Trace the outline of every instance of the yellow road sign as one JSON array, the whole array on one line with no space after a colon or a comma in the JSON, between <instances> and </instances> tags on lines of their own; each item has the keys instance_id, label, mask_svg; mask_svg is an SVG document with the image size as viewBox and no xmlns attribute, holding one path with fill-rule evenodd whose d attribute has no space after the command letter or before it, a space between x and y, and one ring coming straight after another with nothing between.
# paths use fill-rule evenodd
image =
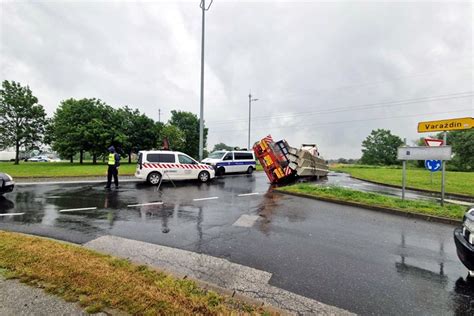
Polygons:
<instances>
[{"instance_id":1,"label":"yellow road sign","mask_svg":"<svg viewBox=\"0 0 474 316\"><path fill-rule=\"evenodd\" d=\"M474 118L470 117L466 117L464 118L460 118L443 120L433 121L422 122L418 123L418 132L421 133L426 132L443 131L458 130L469 129L474 127Z\"/></svg>"}]
</instances>

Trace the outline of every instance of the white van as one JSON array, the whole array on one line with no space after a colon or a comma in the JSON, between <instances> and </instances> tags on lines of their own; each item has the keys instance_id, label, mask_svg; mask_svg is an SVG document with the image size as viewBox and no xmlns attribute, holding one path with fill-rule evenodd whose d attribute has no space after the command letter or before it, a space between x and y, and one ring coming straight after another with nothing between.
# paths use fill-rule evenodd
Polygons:
<instances>
[{"instance_id":1,"label":"white van","mask_svg":"<svg viewBox=\"0 0 474 316\"><path fill-rule=\"evenodd\" d=\"M207 182L215 177L215 172L213 168L205 164L201 164L189 156L181 152L171 151L140 151L138 155L138 161L135 176L140 179L145 180L149 183L155 185L159 184L161 180L186 180L197 179L202 182Z\"/></svg>"},{"instance_id":2,"label":"white van","mask_svg":"<svg viewBox=\"0 0 474 316\"><path fill-rule=\"evenodd\" d=\"M251 174L256 168L256 162L255 157L253 151L214 151L205 159L202 162L211 166L216 170L216 174L221 175L225 173L229 173L244 172Z\"/></svg>"}]
</instances>

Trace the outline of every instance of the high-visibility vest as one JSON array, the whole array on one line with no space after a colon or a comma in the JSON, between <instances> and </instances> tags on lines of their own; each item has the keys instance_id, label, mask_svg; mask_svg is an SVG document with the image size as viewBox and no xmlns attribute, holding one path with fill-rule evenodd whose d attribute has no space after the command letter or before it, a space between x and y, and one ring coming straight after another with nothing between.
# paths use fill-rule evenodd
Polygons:
<instances>
[{"instance_id":1,"label":"high-visibility vest","mask_svg":"<svg viewBox=\"0 0 474 316\"><path fill-rule=\"evenodd\" d=\"M110 153L108 159L108 165L115 165L115 155L114 153Z\"/></svg>"}]
</instances>

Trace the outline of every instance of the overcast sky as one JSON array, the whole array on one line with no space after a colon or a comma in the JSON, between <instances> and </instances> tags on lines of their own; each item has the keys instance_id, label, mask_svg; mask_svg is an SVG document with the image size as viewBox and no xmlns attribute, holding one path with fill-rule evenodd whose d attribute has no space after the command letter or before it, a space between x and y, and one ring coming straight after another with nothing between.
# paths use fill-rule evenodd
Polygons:
<instances>
[{"instance_id":1,"label":"overcast sky","mask_svg":"<svg viewBox=\"0 0 474 316\"><path fill-rule=\"evenodd\" d=\"M275 140L285 138L293 147L305 143L316 143L325 158L360 157L362 140L374 129L385 128L410 141L417 138L416 126L418 121L470 116L474 116L473 85L473 7L471 2L381 1L340 1L328 2L306 1L237 1L215 0L206 16L205 87L205 121L209 129L208 148L219 142L242 147L247 146L248 96L250 90L257 100L252 107L252 142L272 133ZM60 101L69 98L99 98L115 107L126 105L136 108L158 121L158 108L165 122L173 109L199 113L201 16L199 1L0 1L0 80L14 80L29 86L51 116Z\"/></svg>"}]
</instances>

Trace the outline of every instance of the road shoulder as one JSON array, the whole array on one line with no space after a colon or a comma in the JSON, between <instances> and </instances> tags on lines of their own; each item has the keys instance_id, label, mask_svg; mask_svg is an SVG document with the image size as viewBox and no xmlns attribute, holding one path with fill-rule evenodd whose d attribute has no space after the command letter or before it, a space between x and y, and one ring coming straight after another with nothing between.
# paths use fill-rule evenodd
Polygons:
<instances>
[{"instance_id":1,"label":"road shoulder","mask_svg":"<svg viewBox=\"0 0 474 316\"><path fill-rule=\"evenodd\" d=\"M176 276L192 279L205 286L211 284L214 289L222 289L234 297L242 300L249 297L253 300L249 304L255 300L266 306L272 306L294 314L343 315L350 315L351 313L339 308L322 303L272 286L268 283L272 275L267 272L233 263L227 260L193 252L153 244L109 235L100 237L85 244L84 247L118 257L125 258L133 262L150 266L171 273Z\"/></svg>"},{"instance_id":2,"label":"road shoulder","mask_svg":"<svg viewBox=\"0 0 474 316\"><path fill-rule=\"evenodd\" d=\"M360 207L365 209L383 212L407 217L420 219L428 221L443 223L454 225L458 225L463 222L460 220L441 217L436 216L405 211L391 208L365 204L357 202L345 201L329 198L324 197L320 197L308 194L292 192L275 189L274 191L278 193L283 194L290 195L298 197L311 199L349 206Z\"/></svg>"},{"instance_id":3,"label":"road shoulder","mask_svg":"<svg viewBox=\"0 0 474 316\"><path fill-rule=\"evenodd\" d=\"M35 315L39 316L60 315L89 315L84 311L75 303L67 302L56 296L47 293L41 289L29 286L21 283L17 280L6 279L0 275L0 315ZM95 315L105 315L107 314L101 313Z\"/></svg>"}]
</instances>

